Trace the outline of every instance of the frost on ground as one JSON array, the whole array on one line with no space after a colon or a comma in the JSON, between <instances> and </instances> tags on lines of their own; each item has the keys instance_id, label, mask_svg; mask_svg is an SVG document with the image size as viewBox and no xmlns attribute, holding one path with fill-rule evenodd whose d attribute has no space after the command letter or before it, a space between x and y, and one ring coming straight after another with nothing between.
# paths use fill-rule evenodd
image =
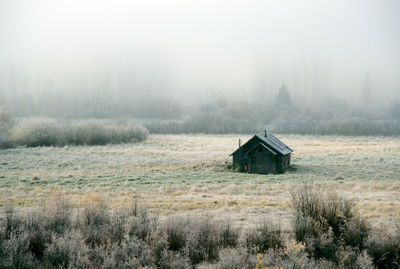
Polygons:
<instances>
[{"instance_id":1,"label":"frost on ground","mask_svg":"<svg viewBox=\"0 0 400 269\"><path fill-rule=\"evenodd\" d=\"M360 213L375 225L391 225L400 221L400 138L382 137L305 136L293 135L279 135L284 142L295 150L292 159L293 169L285 174L277 175L258 175L237 173L227 168L231 161L229 154L237 148L239 135L150 135L145 143L99 146L69 146L64 148L46 147L9 149L0 151L0 205L12 204L23 208L40 205L55 193L61 192L68 195L77 207L95 199L105 199L112 207L119 208L135 199L148 207L154 213L163 215L180 214L200 214L230 218L238 225L245 227L253 226L262 218L275 218L284 219L283 226L287 226L290 216L288 205L290 189L298 183L313 181L319 183L325 190L333 190L342 196L355 202ZM250 137L241 137L243 142Z\"/></svg>"}]
</instances>

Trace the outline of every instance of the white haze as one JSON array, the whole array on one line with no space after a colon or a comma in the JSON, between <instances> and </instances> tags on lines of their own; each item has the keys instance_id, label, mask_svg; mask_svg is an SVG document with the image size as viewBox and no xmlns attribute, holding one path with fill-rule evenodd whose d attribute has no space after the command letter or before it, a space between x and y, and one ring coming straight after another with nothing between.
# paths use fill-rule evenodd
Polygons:
<instances>
[{"instance_id":1,"label":"white haze","mask_svg":"<svg viewBox=\"0 0 400 269\"><path fill-rule=\"evenodd\" d=\"M366 75L370 75L372 97L382 103L400 97L400 2L395 0L288 1L282 0L249 1L183 0L165 1L145 0L141 1L105 0L26 0L0 0L0 89L2 97L22 95L29 92L36 96L62 93L73 97L105 95L115 102L124 99L125 93L134 92L138 100L154 95L187 104L203 103L215 98L253 101L260 98L273 98L282 83L287 83L292 98L309 103L331 96L349 99L359 97Z\"/></svg>"}]
</instances>

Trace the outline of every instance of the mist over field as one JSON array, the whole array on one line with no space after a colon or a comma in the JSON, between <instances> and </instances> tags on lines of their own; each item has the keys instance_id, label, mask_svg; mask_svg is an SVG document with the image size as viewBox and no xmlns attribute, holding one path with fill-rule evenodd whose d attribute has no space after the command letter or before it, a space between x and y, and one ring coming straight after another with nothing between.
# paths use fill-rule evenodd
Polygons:
<instances>
[{"instance_id":1,"label":"mist over field","mask_svg":"<svg viewBox=\"0 0 400 269\"><path fill-rule=\"evenodd\" d=\"M400 133L400 22L398 14L399 1L207 1L109 1L105 0L71 1L49 0L27 1L1 0L0 6L0 107L16 117L39 116L70 118L116 118L123 117L148 119L150 131L177 133L204 132L208 133L251 132L266 127L274 131L293 133L392 135Z\"/></svg>"},{"instance_id":2,"label":"mist over field","mask_svg":"<svg viewBox=\"0 0 400 269\"><path fill-rule=\"evenodd\" d=\"M106 268L243 269L266 268L341 269L400 269L400 0L33 0L0 0L0 268Z\"/></svg>"}]
</instances>

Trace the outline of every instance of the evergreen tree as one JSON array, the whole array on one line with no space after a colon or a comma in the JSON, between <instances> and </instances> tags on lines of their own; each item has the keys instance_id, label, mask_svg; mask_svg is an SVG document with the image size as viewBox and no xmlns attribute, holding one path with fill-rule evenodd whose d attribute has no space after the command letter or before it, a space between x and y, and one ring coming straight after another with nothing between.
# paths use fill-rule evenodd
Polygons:
<instances>
[{"instance_id":1,"label":"evergreen tree","mask_svg":"<svg viewBox=\"0 0 400 269\"><path fill-rule=\"evenodd\" d=\"M279 90L278 94L276 97L276 105L279 106L289 106L292 104L291 99L287 86L283 83Z\"/></svg>"}]
</instances>

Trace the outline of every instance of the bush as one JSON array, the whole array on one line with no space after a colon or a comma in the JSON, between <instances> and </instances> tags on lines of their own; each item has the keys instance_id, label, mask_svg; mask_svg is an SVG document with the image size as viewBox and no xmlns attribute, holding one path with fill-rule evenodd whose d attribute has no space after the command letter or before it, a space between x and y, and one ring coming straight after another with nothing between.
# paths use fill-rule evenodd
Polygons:
<instances>
[{"instance_id":1,"label":"bush","mask_svg":"<svg viewBox=\"0 0 400 269\"><path fill-rule=\"evenodd\" d=\"M272 268L299 269L311 269L318 268L322 269L337 268L334 264L330 262L323 259L318 260L310 258L305 250L305 245L301 243L297 243L293 240L286 243L283 248L277 249L271 249L266 252L262 254L258 254L257 258L259 262L258 264L267 268Z\"/></svg>"},{"instance_id":2,"label":"bush","mask_svg":"<svg viewBox=\"0 0 400 269\"><path fill-rule=\"evenodd\" d=\"M43 259L43 263L46 267L63 268L86 268L90 267L90 264L88 256L88 249L79 233L73 231L65 234L61 236L53 235L51 242L46 249L44 253Z\"/></svg>"},{"instance_id":3,"label":"bush","mask_svg":"<svg viewBox=\"0 0 400 269\"><path fill-rule=\"evenodd\" d=\"M80 228L84 240L86 245L90 248L94 249L97 247L104 247L108 242L109 237L108 230L109 232L108 226L109 227L111 221L108 208L101 202L99 203L94 203L90 204L84 208L81 215Z\"/></svg>"},{"instance_id":4,"label":"bush","mask_svg":"<svg viewBox=\"0 0 400 269\"><path fill-rule=\"evenodd\" d=\"M224 249L221 249L219 253L219 263L218 261L219 268L224 269L250 269L256 268L257 263L258 263L255 255L248 252L246 248L228 248Z\"/></svg>"},{"instance_id":5,"label":"bush","mask_svg":"<svg viewBox=\"0 0 400 269\"><path fill-rule=\"evenodd\" d=\"M189 232L189 227L191 227L191 224L189 219L177 218L173 219L169 218L166 222L164 226L164 230L165 232L169 250L175 251L179 251L183 250L186 245Z\"/></svg>"},{"instance_id":6,"label":"bush","mask_svg":"<svg viewBox=\"0 0 400 269\"><path fill-rule=\"evenodd\" d=\"M72 206L68 200L61 194L58 194L54 196L52 201L45 207L41 213L45 227L45 229L54 233L57 235L63 235L64 233L72 228Z\"/></svg>"},{"instance_id":7,"label":"bush","mask_svg":"<svg viewBox=\"0 0 400 269\"><path fill-rule=\"evenodd\" d=\"M23 119L13 130L11 137L11 142L13 146L25 146L29 147L46 146L82 145L99 145L123 143L132 143L144 141L148 135L148 130L141 126L134 125L125 121L118 122L95 120L83 120L76 122L70 122L44 118Z\"/></svg>"},{"instance_id":8,"label":"bush","mask_svg":"<svg viewBox=\"0 0 400 269\"><path fill-rule=\"evenodd\" d=\"M238 246L239 234L239 230L234 228L230 223L224 223L221 228L220 230L219 241L220 246L226 248L234 248Z\"/></svg>"},{"instance_id":9,"label":"bush","mask_svg":"<svg viewBox=\"0 0 400 269\"><path fill-rule=\"evenodd\" d=\"M134 238L126 237L126 238L121 245L114 244L111 251L110 255L105 258L104 265L105 268L134 268L151 267L155 261L150 246L141 240Z\"/></svg>"},{"instance_id":10,"label":"bush","mask_svg":"<svg viewBox=\"0 0 400 269\"><path fill-rule=\"evenodd\" d=\"M310 184L306 184L297 188L292 191L292 199L291 206L294 217L293 230L297 241L306 243L306 250L310 256L319 259L323 258L334 262L339 263L338 251L340 247L345 248L353 248L355 257L363 250L365 249L365 245L370 229L365 220L356 216L354 205L349 201L339 198L337 195L324 193L318 188Z\"/></svg>"},{"instance_id":11,"label":"bush","mask_svg":"<svg viewBox=\"0 0 400 269\"><path fill-rule=\"evenodd\" d=\"M277 249L283 247L283 238L282 233L280 229L272 226L273 225L267 224L265 221L255 229L246 234L245 241L245 245L248 250L253 253L263 253L270 249Z\"/></svg>"},{"instance_id":12,"label":"bush","mask_svg":"<svg viewBox=\"0 0 400 269\"><path fill-rule=\"evenodd\" d=\"M193 264L197 264L203 261L212 261L217 259L219 250L219 230L218 223L207 219L196 219L191 224L191 229L188 235L186 246L186 254L192 263Z\"/></svg>"},{"instance_id":13,"label":"bush","mask_svg":"<svg viewBox=\"0 0 400 269\"><path fill-rule=\"evenodd\" d=\"M5 138L9 136L10 131L14 124L14 121L7 111L0 109L0 135L4 137Z\"/></svg>"},{"instance_id":14,"label":"bush","mask_svg":"<svg viewBox=\"0 0 400 269\"><path fill-rule=\"evenodd\" d=\"M158 219L150 215L147 209L142 207L138 207L140 208L130 211L134 214L128 219L128 230L129 236L134 237L149 242L151 234L156 231L158 224ZM135 204L135 208L137 208L136 206Z\"/></svg>"},{"instance_id":15,"label":"bush","mask_svg":"<svg viewBox=\"0 0 400 269\"><path fill-rule=\"evenodd\" d=\"M164 249L161 254L157 266L162 269L173 269L171 268L178 269L182 269L189 268L191 267L186 258L181 253L169 250Z\"/></svg>"},{"instance_id":16,"label":"bush","mask_svg":"<svg viewBox=\"0 0 400 269\"><path fill-rule=\"evenodd\" d=\"M400 230L399 228L391 233L389 233L386 231L375 231L370 237L366 243L367 252L372 258L377 268L400 268Z\"/></svg>"},{"instance_id":17,"label":"bush","mask_svg":"<svg viewBox=\"0 0 400 269\"><path fill-rule=\"evenodd\" d=\"M8 240L1 241L0 254L0 268L38 268L40 263L30 251L29 246L29 240L28 238L29 234L25 233L17 234L13 233Z\"/></svg>"},{"instance_id":18,"label":"bush","mask_svg":"<svg viewBox=\"0 0 400 269\"><path fill-rule=\"evenodd\" d=\"M21 145L29 147L46 146L54 146L59 144L59 139L61 135L61 131L54 120L46 119L31 119L30 121L26 121L22 122L16 126L11 138L13 145Z\"/></svg>"}]
</instances>

